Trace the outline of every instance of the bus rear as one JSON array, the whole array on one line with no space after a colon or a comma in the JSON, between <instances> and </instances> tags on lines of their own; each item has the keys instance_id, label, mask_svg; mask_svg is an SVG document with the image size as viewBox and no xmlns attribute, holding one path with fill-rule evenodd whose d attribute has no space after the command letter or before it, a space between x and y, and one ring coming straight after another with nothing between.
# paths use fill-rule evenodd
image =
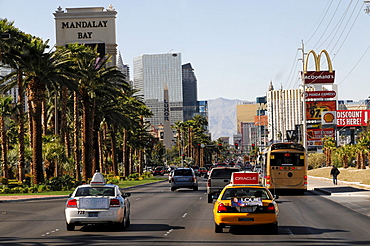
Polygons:
<instances>
[{"instance_id":1,"label":"bus rear","mask_svg":"<svg viewBox=\"0 0 370 246\"><path fill-rule=\"evenodd\" d=\"M300 193L304 193L307 189L307 168L306 155L304 150L290 149L275 149L270 149L267 153L266 160L265 165L266 163L265 183L266 187L271 190L288 190L297 191Z\"/></svg>"}]
</instances>

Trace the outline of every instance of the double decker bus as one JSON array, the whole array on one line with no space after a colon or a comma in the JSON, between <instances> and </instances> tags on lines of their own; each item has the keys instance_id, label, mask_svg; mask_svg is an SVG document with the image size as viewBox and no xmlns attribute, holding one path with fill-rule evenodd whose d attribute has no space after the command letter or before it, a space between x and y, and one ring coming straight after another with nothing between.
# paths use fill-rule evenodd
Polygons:
<instances>
[{"instance_id":1,"label":"double decker bus","mask_svg":"<svg viewBox=\"0 0 370 246\"><path fill-rule=\"evenodd\" d=\"M273 143L261 153L260 160L262 168L263 177L262 182L271 192L290 191L297 193L302 194L307 190L307 156L306 151L302 144L289 142Z\"/></svg>"}]
</instances>

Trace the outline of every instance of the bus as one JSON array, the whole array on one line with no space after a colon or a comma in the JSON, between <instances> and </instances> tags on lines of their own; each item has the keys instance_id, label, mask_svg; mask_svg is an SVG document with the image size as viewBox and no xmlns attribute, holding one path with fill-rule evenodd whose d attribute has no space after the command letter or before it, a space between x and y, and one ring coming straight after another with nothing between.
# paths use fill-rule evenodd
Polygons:
<instances>
[{"instance_id":1,"label":"bus","mask_svg":"<svg viewBox=\"0 0 370 246\"><path fill-rule=\"evenodd\" d=\"M308 168L306 151L303 145L299 143L287 142L282 142L280 143L274 143L260 153L259 159L262 170L262 184L274 193L281 191L289 191L302 194L307 190L307 172Z\"/></svg>"}]
</instances>

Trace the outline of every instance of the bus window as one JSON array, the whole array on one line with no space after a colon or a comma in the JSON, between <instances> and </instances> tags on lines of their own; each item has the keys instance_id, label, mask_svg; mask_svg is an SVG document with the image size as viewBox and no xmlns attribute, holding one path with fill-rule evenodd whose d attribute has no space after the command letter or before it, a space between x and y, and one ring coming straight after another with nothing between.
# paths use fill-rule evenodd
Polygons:
<instances>
[{"instance_id":1,"label":"bus window","mask_svg":"<svg viewBox=\"0 0 370 246\"><path fill-rule=\"evenodd\" d=\"M304 166L304 157L302 154L296 153L273 153L275 154L271 154L270 161L270 165L273 166ZM303 158L300 157L303 156Z\"/></svg>"}]
</instances>

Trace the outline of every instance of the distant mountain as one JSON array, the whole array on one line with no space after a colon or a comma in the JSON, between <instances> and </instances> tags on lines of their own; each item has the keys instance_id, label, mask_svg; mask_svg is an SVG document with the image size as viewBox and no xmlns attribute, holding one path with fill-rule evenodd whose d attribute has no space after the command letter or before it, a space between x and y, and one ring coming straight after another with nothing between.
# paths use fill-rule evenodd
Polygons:
<instances>
[{"instance_id":1,"label":"distant mountain","mask_svg":"<svg viewBox=\"0 0 370 246\"><path fill-rule=\"evenodd\" d=\"M216 99L208 100L208 111L209 131L211 134L212 140L216 140L221 137L230 137L230 143L232 140L233 135L237 133L236 118L236 107L237 103L245 101L235 99L216 98Z\"/></svg>"}]
</instances>

